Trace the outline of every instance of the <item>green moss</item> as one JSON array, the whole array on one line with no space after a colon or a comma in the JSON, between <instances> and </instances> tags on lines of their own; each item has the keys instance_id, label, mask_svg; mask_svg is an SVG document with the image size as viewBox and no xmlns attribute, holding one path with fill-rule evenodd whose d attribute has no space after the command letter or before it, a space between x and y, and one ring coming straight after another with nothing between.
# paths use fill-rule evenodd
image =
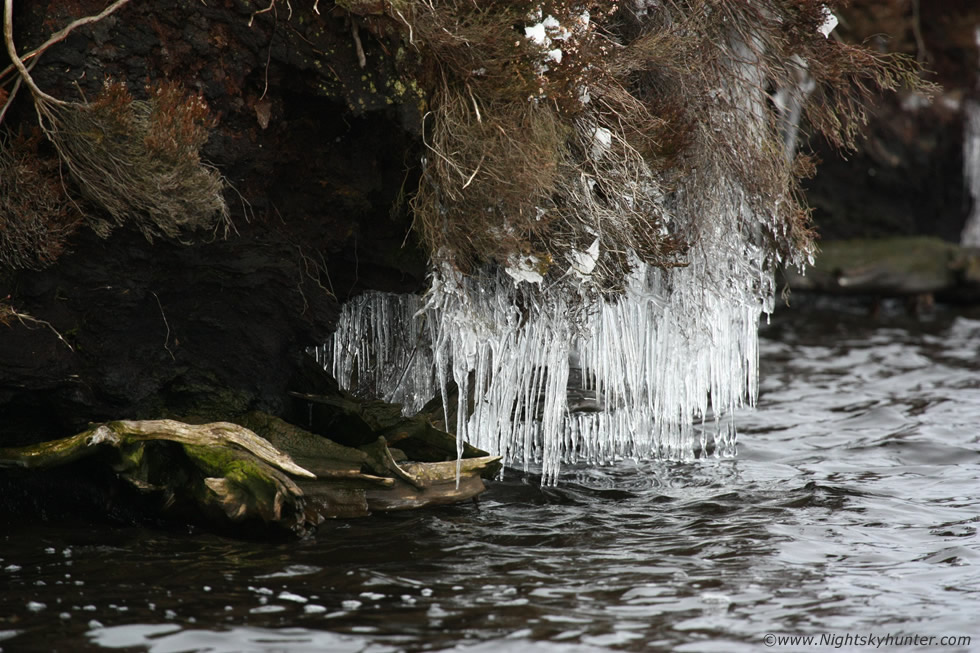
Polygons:
<instances>
[{"instance_id":1,"label":"green moss","mask_svg":"<svg viewBox=\"0 0 980 653\"><path fill-rule=\"evenodd\" d=\"M233 478L245 480L253 479L263 484L275 486L268 478L267 472L263 469L264 465L253 458L249 459L230 448L183 444L182 447L198 468L208 476Z\"/></svg>"},{"instance_id":2,"label":"green moss","mask_svg":"<svg viewBox=\"0 0 980 653\"><path fill-rule=\"evenodd\" d=\"M245 506L245 515L262 515L268 522L275 518L275 508L279 487L273 475L273 470L262 462L229 448L192 445L183 444L183 449L198 469L207 477L225 479L229 482L236 501Z\"/></svg>"},{"instance_id":3,"label":"green moss","mask_svg":"<svg viewBox=\"0 0 980 653\"><path fill-rule=\"evenodd\" d=\"M546 253L535 258L535 269L542 277L546 276L553 263L553 260L550 254Z\"/></svg>"},{"instance_id":4,"label":"green moss","mask_svg":"<svg viewBox=\"0 0 980 653\"><path fill-rule=\"evenodd\" d=\"M276 417L255 410L243 416L235 422L255 432L281 450L289 452L292 456L315 462L330 461L355 464L359 466L367 461L366 455L357 449L341 445L326 438L312 433Z\"/></svg>"},{"instance_id":5,"label":"green moss","mask_svg":"<svg viewBox=\"0 0 980 653\"><path fill-rule=\"evenodd\" d=\"M122 464L129 469L137 469L143 467L146 457L146 443L142 442L135 442L133 443L126 443L118 447L119 452Z\"/></svg>"},{"instance_id":6,"label":"green moss","mask_svg":"<svg viewBox=\"0 0 980 653\"><path fill-rule=\"evenodd\" d=\"M872 264L878 265L887 264L901 267L909 272L924 273L938 273L946 269L955 247L939 238L925 237L906 238L862 239L842 241L830 241L822 244L816 260L816 267L822 270L843 269Z\"/></svg>"},{"instance_id":7,"label":"green moss","mask_svg":"<svg viewBox=\"0 0 980 653\"><path fill-rule=\"evenodd\" d=\"M389 103L401 103L406 104L410 103L414 104L420 115L424 115L427 108L427 95L415 79L408 77L400 77L387 81L387 85L390 90Z\"/></svg>"}]
</instances>

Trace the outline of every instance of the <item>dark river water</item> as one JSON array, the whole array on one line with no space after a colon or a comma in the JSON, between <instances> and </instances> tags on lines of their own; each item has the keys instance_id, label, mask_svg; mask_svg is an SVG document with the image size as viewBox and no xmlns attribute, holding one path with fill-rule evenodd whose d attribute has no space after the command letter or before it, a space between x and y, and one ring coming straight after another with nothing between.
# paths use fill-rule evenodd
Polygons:
<instances>
[{"instance_id":1,"label":"dark river water","mask_svg":"<svg viewBox=\"0 0 980 653\"><path fill-rule=\"evenodd\" d=\"M566 652L616 650L732 651L901 650L980 651L980 315L939 309L934 315L913 319L889 305L877 318L839 304L829 311L818 307L782 309L763 330L759 410L741 412L738 458L679 464L625 462L614 467L565 470L557 488L540 488L540 477L512 470L475 504L326 524L313 539L272 543L246 542L205 534L103 526L25 525L0 534L0 648L4 651L363 651L368 652L425 650Z\"/></svg>"}]
</instances>

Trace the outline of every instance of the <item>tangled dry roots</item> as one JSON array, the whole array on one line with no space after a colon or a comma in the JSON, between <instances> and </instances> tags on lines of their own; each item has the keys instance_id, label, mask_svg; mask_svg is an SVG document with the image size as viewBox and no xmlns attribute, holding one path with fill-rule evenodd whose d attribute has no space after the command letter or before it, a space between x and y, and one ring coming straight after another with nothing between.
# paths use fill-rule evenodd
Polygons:
<instances>
[{"instance_id":1,"label":"tangled dry roots","mask_svg":"<svg viewBox=\"0 0 980 653\"><path fill-rule=\"evenodd\" d=\"M27 136L22 134L0 144L0 266L12 269L40 269L53 262L64 250L66 240L79 226L82 216L64 192L58 173L58 162L39 156L38 145L42 137L38 134Z\"/></svg>"},{"instance_id":2,"label":"tangled dry roots","mask_svg":"<svg viewBox=\"0 0 980 653\"><path fill-rule=\"evenodd\" d=\"M407 28L409 42L420 51L419 85L431 91L424 129L427 158L424 177L414 204L417 225L435 260L467 273L529 260L550 283L564 280L576 254L598 239L602 246L591 282L599 292L616 291L633 257L660 268L683 264L685 252L718 217L709 196L734 193L757 216L767 250L778 261L801 263L813 250L813 233L797 181L813 168L806 156L787 156L780 134L785 118L769 98L774 89L784 89L802 104L806 125L842 148L851 147L865 120L865 104L882 89L922 86L915 63L826 39L820 32L827 0L660 0L498 1L431 0L388 5L390 16ZM553 16L546 44L522 30ZM799 83L807 75L817 89L812 94Z\"/></svg>"},{"instance_id":3,"label":"tangled dry roots","mask_svg":"<svg viewBox=\"0 0 980 653\"><path fill-rule=\"evenodd\" d=\"M574 263L575 252L585 252L597 238L604 245L592 279L599 290L615 290L627 273L626 251L659 266L677 265L681 244L663 230L663 193L652 168L639 149L665 136L666 122L654 116L598 64L608 56L606 37L589 28L583 12L600 17L613 11L615 2L546 3L539 18L553 14L570 26L562 39L563 61L546 63L541 47L514 30L514 24L529 22L537 2L413 3L406 20L429 68L422 71L423 85L434 87L424 131L428 153L425 175L414 203L417 224L435 259L470 274L490 264L505 266L528 261L540 275L559 280ZM603 90L595 103L587 107L580 98L586 87Z\"/></svg>"},{"instance_id":4,"label":"tangled dry roots","mask_svg":"<svg viewBox=\"0 0 980 653\"><path fill-rule=\"evenodd\" d=\"M540 241L552 229L555 216L541 213L536 208L551 205L551 193L561 172L562 156L568 130L549 107L521 101L494 106L486 118L477 118L468 99L446 87L432 98L438 112L426 136L432 147L426 170L426 179L415 199L414 208L432 251L442 251L452 256L456 265L465 269L487 259L505 261L514 253L530 254L529 243Z\"/></svg>"},{"instance_id":5,"label":"tangled dry roots","mask_svg":"<svg viewBox=\"0 0 980 653\"><path fill-rule=\"evenodd\" d=\"M113 227L128 221L134 223L148 239L158 236L179 238L196 231L227 232L230 225L229 212L223 196L224 182L219 172L200 161L199 150L208 137L205 122L207 107L200 97L186 97L177 86L165 84L150 90L149 101L134 100L121 83L107 83L101 95L90 103L54 103L41 98L35 98L42 126L86 199L105 210L111 221L90 216L90 225L101 235L106 236Z\"/></svg>"}]
</instances>

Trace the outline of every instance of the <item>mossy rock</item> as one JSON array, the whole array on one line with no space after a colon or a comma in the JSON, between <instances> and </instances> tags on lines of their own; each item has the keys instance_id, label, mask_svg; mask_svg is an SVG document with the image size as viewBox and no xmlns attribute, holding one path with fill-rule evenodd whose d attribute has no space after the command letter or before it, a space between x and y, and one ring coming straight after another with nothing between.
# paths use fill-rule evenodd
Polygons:
<instances>
[{"instance_id":1,"label":"mossy rock","mask_svg":"<svg viewBox=\"0 0 980 653\"><path fill-rule=\"evenodd\" d=\"M938 292L952 288L959 281L954 262L960 258L962 250L959 246L931 237L841 240L822 243L814 264L802 275L794 270L788 270L785 275L792 289L809 290L843 294L909 295Z\"/></svg>"}]
</instances>

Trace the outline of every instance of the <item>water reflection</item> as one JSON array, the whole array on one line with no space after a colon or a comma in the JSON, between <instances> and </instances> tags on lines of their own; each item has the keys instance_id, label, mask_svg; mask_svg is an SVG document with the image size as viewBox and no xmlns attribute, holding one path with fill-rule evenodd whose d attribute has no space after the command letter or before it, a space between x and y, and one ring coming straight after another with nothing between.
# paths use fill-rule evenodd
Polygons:
<instances>
[{"instance_id":1,"label":"water reflection","mask_svg":"<svg viewBox=\"0 0 980 653\"><path fill-rule=\"evenodd\" d=\"M885 326L854 315L780 317L763 333L761 408L740 416L739 458L683 464L639 463L567 471L559 487L540 488L538 475L512 470L476 505L326 524L314 539L282 543L240 542L203 534L45 525L14 529L0 537L0 650L90 649L268 651L521 650L555 652L667 649L687 651L758 651L765 633L914 633L934 635L972 635L980 608L980 455L980 357L980 320L949 314L920 325L898 318Z\"/></svg>"}]
</instances>

